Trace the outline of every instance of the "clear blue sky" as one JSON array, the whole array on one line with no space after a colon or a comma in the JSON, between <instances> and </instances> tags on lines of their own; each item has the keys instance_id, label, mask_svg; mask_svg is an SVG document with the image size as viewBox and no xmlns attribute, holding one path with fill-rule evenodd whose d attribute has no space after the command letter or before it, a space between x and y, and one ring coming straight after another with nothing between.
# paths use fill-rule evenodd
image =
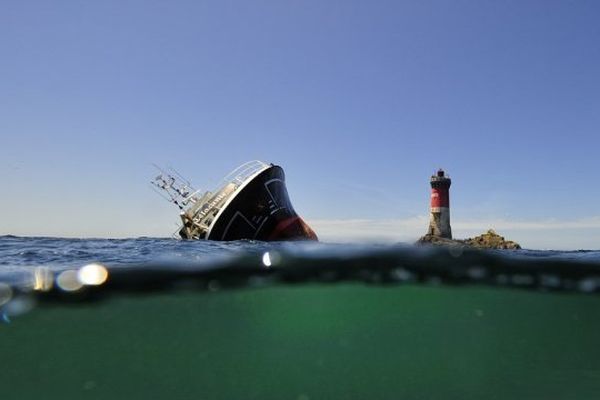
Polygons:
<instances>
[{"instance_id":1,"label":"clear blue sky","mask_svg":"<svg viewBox=\"0 0 600 400\"><path fill-rule=\"evenodd\" d=\"M530 247L600 248L600 187L597 177L600 161L600 1L146 1L37 1L1 2L0 11L0 178L4 184L0 198L0 234L82 236L171 235L178 212L149 189L147 182L155 173L150 164L172 165L198 186L208 188L237 165L254 158L280 164L286 170L290 195L297 210L330 240L343 240L368 225L381 228L386 239L410 240L426 230L429 175L441 166L452 176L451 203L455 234L473 234L492 223Z\"/></svg>"}]
</instances>

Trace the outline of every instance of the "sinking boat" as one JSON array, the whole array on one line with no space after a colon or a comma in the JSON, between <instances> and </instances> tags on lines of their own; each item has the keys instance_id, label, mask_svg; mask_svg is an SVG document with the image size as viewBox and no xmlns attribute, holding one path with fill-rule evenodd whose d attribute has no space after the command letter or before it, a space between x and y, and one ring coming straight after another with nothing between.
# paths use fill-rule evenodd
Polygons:
<instances>
[{"instance_id":1,"label":"sinking boat","mask_svg":"<svg viewBox=\"0 0 600 400\"><path fill-rule=\"evenodd\" d=\"M241 165L225 177L216 190L208 191L195 190L189 182L173 169L168 172L163 171L151 182L161 195L179 207L182 223L177 232L182 239L214 240L225 241L246 239L265 241L298 240L318 240L315 233L295 211L290 201L285 183L285 175L283 169L279 166L255 160Z\"/></svg>"}]
</instances>

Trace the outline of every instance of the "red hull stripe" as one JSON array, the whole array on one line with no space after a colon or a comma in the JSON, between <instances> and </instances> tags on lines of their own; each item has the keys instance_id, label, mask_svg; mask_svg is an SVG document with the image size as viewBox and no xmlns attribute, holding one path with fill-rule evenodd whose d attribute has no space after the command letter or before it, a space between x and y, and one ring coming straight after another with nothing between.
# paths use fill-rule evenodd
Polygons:
<instances>
[{"instance_id":1,"label":"red hull stripe","mask_svg":"<svg viewBox=\"0 0 600 400\"><path fill-rule=\"evenodd\" d=\"M273 231L269 237L269 240L277 239L277 238L281 237L283 232L285 232L286 228L290 227L292 224L301 222L300 221L300 217L296 216L297 217L291 217L283 220L278 223Z\"/></svg>"}]
</instances>

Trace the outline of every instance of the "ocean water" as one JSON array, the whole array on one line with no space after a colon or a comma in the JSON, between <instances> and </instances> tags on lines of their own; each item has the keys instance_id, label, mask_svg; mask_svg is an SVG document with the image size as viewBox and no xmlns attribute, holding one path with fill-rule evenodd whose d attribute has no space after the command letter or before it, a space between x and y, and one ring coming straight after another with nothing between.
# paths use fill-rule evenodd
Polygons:
<instances>
[{"instance_id":1,"label":"ocean water","mask_svg":"<svg viewBox=\"0 0 600 400\"><path fill-rule=\"evenodd\" d=\"M392 245L347 245L314 243L208 242L147 238L108 240L4 237L0 237L0 392L3 399L75 398L79 399L134 398L267 399L592 399L600 397L600 251L484 251Z\"/></svg>"}]
</instances>

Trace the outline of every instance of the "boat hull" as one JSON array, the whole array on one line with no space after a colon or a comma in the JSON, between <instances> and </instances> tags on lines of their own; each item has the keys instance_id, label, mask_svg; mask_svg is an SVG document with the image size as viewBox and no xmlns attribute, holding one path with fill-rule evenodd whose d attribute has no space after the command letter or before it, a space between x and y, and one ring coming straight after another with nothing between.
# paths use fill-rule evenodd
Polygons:
<instances>
[{"instance_id":1,"label":"boat hull","mask_svg":"<svg viewBox=\"0 0 600 400\"><path fill-rule=\"evenodd\" d=\"M238 192L216 218L207 235L207 239L226 241L246 239L266 241L297 240L318 240L315 233L295 211L290 201L285 182L285 174L281 167L273 165L257 175Z\"/></svg>"}]
</instances>

